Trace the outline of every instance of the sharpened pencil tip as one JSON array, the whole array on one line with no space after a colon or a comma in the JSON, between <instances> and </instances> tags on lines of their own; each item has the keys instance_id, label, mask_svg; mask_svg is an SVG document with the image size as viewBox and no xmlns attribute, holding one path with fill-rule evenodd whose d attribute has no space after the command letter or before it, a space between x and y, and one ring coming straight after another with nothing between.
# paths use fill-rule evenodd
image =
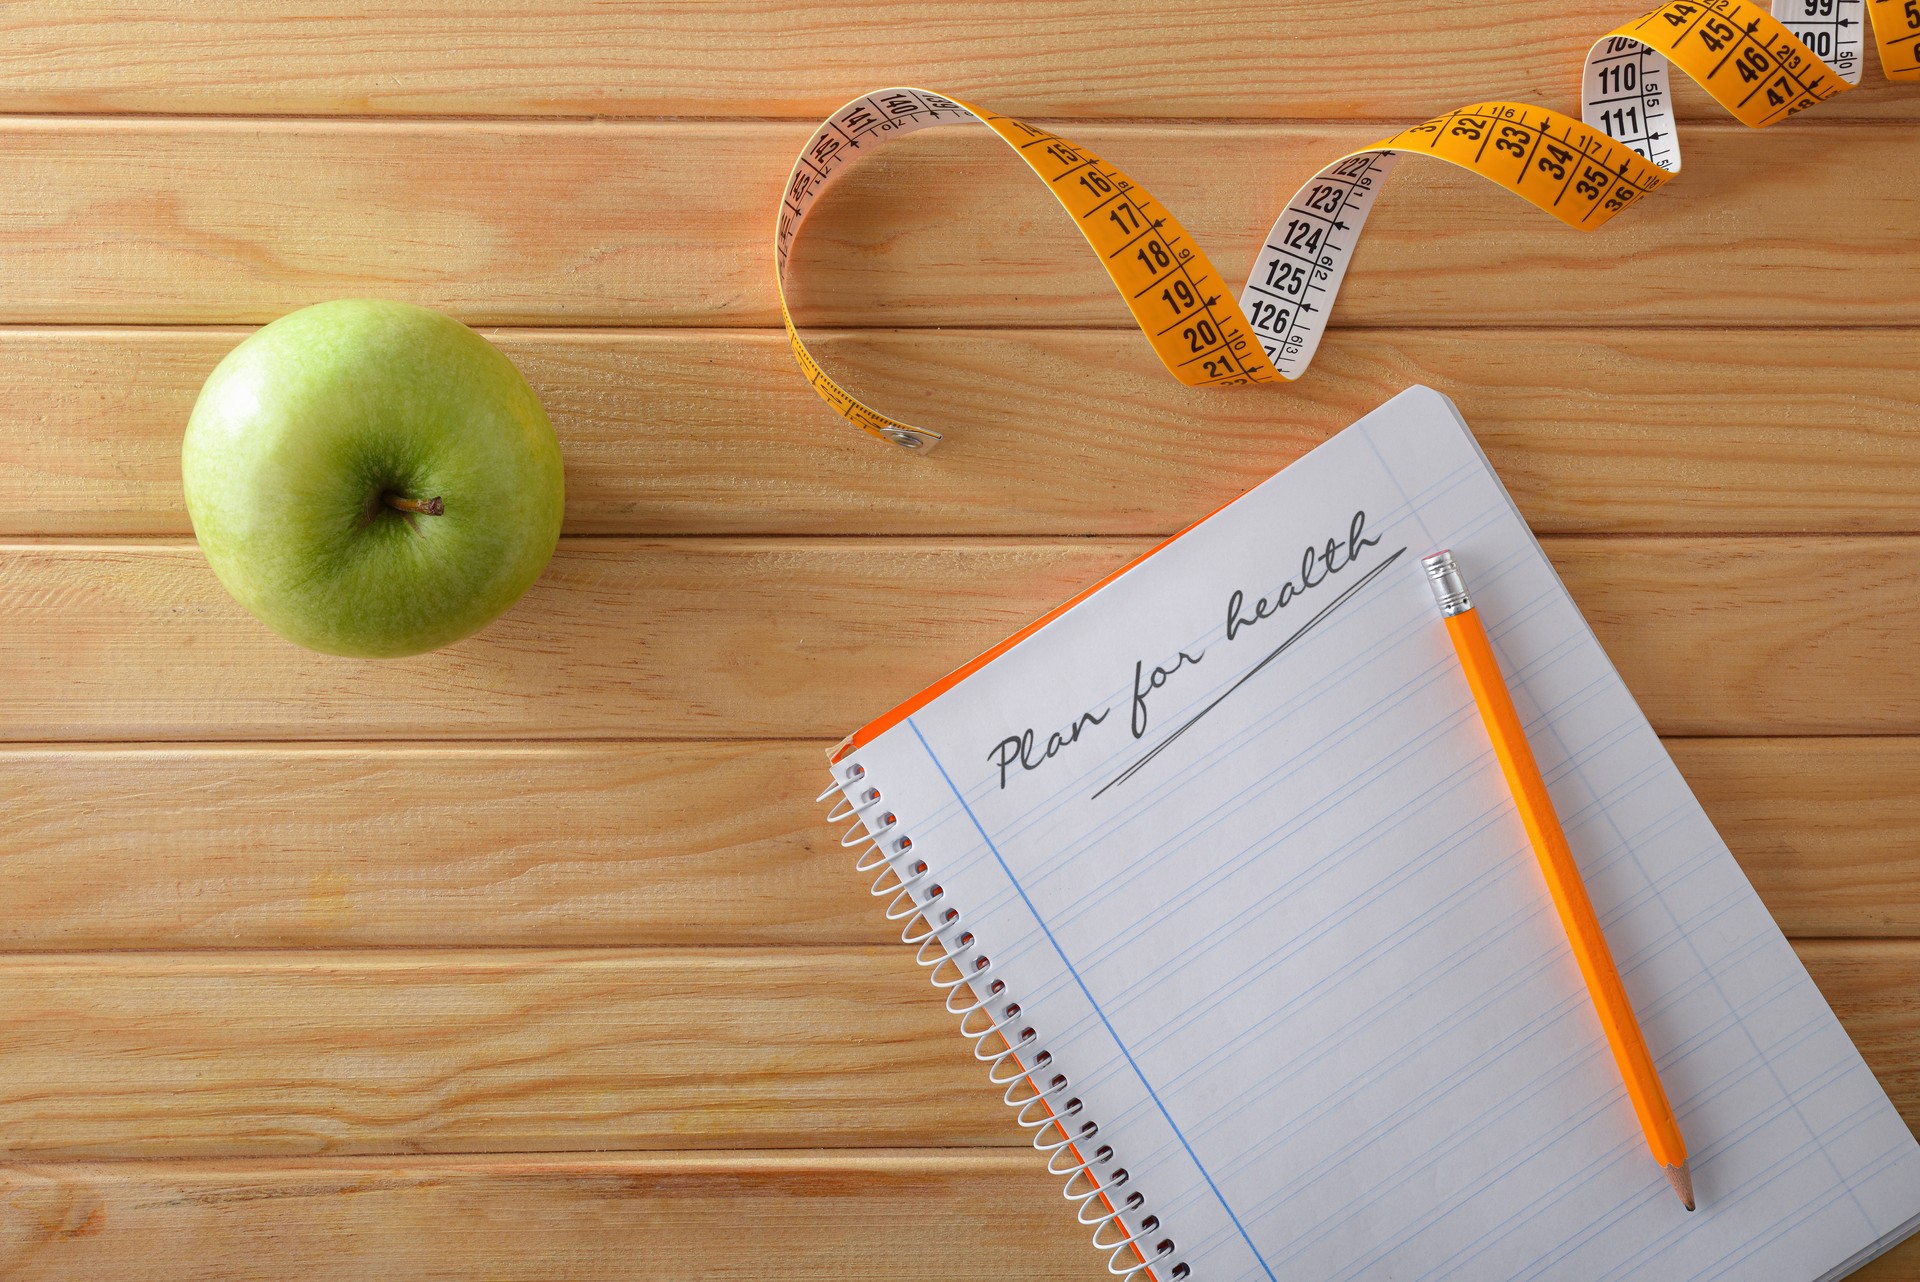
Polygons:
<instances>
[{"instance_id":1,"label":"sharpened pencil tip","mask_svg":"<svg viewBox=\"0 0 1920 1282\"><path fill-rule=\"evenodd\" d=\"M1694 1212L1696 1205L1689 1164L1684 1162L1674 1166L1664 1166L1663 1171L1688 1212Z\"/></svg>"}]
</instances>

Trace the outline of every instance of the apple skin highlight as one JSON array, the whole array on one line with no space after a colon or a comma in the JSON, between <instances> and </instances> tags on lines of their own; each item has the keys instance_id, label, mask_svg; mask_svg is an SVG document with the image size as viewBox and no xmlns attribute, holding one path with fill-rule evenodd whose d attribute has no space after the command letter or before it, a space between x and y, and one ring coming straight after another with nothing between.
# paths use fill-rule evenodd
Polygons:
<instances>
[{"instance_id":1,"label":"apple skin highlight","mask_svg":"<svg viewBox=\"0 0 1920 1282\"><path fill-rule=\"evenodd\" d=\"M237 600L280 636L320 652L355 657L399 657L439 649L478 630L510 606L538 577L556 547L564 509L563 465L557 438L532 388L504 354L466 326L432 310L396 302L355 299L322 303L279 318L240 343L210 374L189 419L181 452L185 497L195 534L218 579Z\"/></svg>"}]
</instances>

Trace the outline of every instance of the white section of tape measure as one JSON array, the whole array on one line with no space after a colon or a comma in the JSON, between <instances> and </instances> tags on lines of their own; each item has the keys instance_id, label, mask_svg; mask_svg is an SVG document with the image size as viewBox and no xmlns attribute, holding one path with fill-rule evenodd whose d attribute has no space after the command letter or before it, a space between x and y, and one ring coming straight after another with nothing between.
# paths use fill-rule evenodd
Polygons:
<instances>
[{"instance_id":1,"label":"white section of tape measure","mask_svg":"<svg viewBox=\"0 0 1920 1282\"><path fill-rule=\"evenodd\" d=\"M1817 57L1848 83L1857 85L1861 80L1868 26L1864 0L1771 0L1771 14Z\"/></svg>"},{"instance_id":2,"label":"white section of tape measure","mask_svg":"<svg viewBox=\"0 0 1920 1282\"><path fill-rule=\"evenodd\" d=\"M1628 37L1608 35L1591 46L1583 68L1581 96L1583 122L1669 172L1680 172L1682 160L1671 90L1671 66L1667 57Z\"/></svg>"},{"instance_id":3,"label":"white section of tape measure","mask_svg":"<svg viewBox=\"0 0 1920 1282\"><path fill-rule=\"evenodd\" d=\"M1238 300L1269 358L1286 379L1298 378L1310 363L1323 336L1330 311L1375 200L1394 166L1397 152L1367 151L1350 155L1322 169L1295 194L1272 225Z\"/></svg>"},{"instance_id":4,"label":"white section of tape measure","mask_svg":"<svg viewBox=\"0 0 1920 1282\"><path fill-rule=\"evenodd\" d=\"M1582 121L1667 171L1678 174L1682 165L1669 59L1631 37L1612 35L1597 41L1589 51L1582 71ZM1866 27L1865 0L1770 0L1772 15L1833 72L1852 85L1860 82Z\"/></svg>"},{"instance_id":5,"label":"white section of tape measure","mask_svg":"<svg viewBox=\"0 0 1920 1282\"><path fill-rule=\"evenodd\" d=\"M902 447L926 453L941 441L940 433L895 421L868 408L823 370L793 329L785 298L785 283L792 247L809 211L842 168L857 156L864 145L883 142L927 128L981 122L973 111L939 94L911 87L896 87L873 92L840 108L819 125L797 158L785 190L776 235L776 273L781 292L781 304L795 352L803 372L817 393L855 424Z\"/></svg>"},{"instance_id":6,"label":"white section of tape measure","mask_svg":"<svg viewBox=\"0 0 1920 1282\"><path fill-rule=\"evenodd\" d=\"M784 207L776 239L777 269L783 281L792 245L809 212L836 174L856 156L864 144L895 138L924 129L979 121L972 111L946 98L921 89L895 88L872 93L845 106L826 119L807 142L795 164L783 200Z\"/></svg>"},{"instance_id":7,"label":"white section of tape measure","mask_svg":"<svg viewBox=\"0 0 1920 1282\"><path fill-rule=\"evenodd\" d=\"M1288 379L1298 378L1311 362L1371 207L1395 163L1396 151L1376 150L1350 155L1322 170L1294 196L1269 233L1239 301L1274 365ZM1669 58L1630 36L1610 35L1594 42L1583 65L1581 95L1583 122L1668 173L1679 173L1682 161ZM1859 83L1866 30L1865 0L1770 0L1772 14L1821 61L1849 83Z\"/></svg>"}]
</instances>

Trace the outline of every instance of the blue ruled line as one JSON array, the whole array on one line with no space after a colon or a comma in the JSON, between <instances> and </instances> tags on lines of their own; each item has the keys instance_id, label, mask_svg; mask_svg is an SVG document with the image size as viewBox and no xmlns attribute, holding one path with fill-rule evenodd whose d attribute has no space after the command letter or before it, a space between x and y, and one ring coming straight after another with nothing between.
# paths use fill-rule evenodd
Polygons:
<instances>
[{"instance_id":1,"label":"blue ruled line","mask_svg":"<svg viewBox=\"0 0 1920 1282\"><path fill-rule=\"evenodd\" d=\"M1053 948L1151 1098L1271 1282L1278 1280L1236 1214L1127 1047L991 838L910 716L906 723L949 788Z\"/></svg>"}]
</instances>

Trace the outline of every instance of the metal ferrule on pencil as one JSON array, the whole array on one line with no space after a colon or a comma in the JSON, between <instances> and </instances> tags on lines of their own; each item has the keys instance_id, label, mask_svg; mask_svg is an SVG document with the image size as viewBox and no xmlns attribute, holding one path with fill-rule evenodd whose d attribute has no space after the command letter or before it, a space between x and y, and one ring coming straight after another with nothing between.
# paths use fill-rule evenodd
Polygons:
<instances>
[{"instance_id":1,"label":"metal ferrule on pencil","mask_svg":"<svg viewBox=\"0 0 1920 1282\"><path fill-rule=\"evenodd\" d=\"M1462 614L1474 607L1451 551L1444 549L1423 558L1422 563L1442 615L1448 617Z\"/></svg>"}]
</instances>

